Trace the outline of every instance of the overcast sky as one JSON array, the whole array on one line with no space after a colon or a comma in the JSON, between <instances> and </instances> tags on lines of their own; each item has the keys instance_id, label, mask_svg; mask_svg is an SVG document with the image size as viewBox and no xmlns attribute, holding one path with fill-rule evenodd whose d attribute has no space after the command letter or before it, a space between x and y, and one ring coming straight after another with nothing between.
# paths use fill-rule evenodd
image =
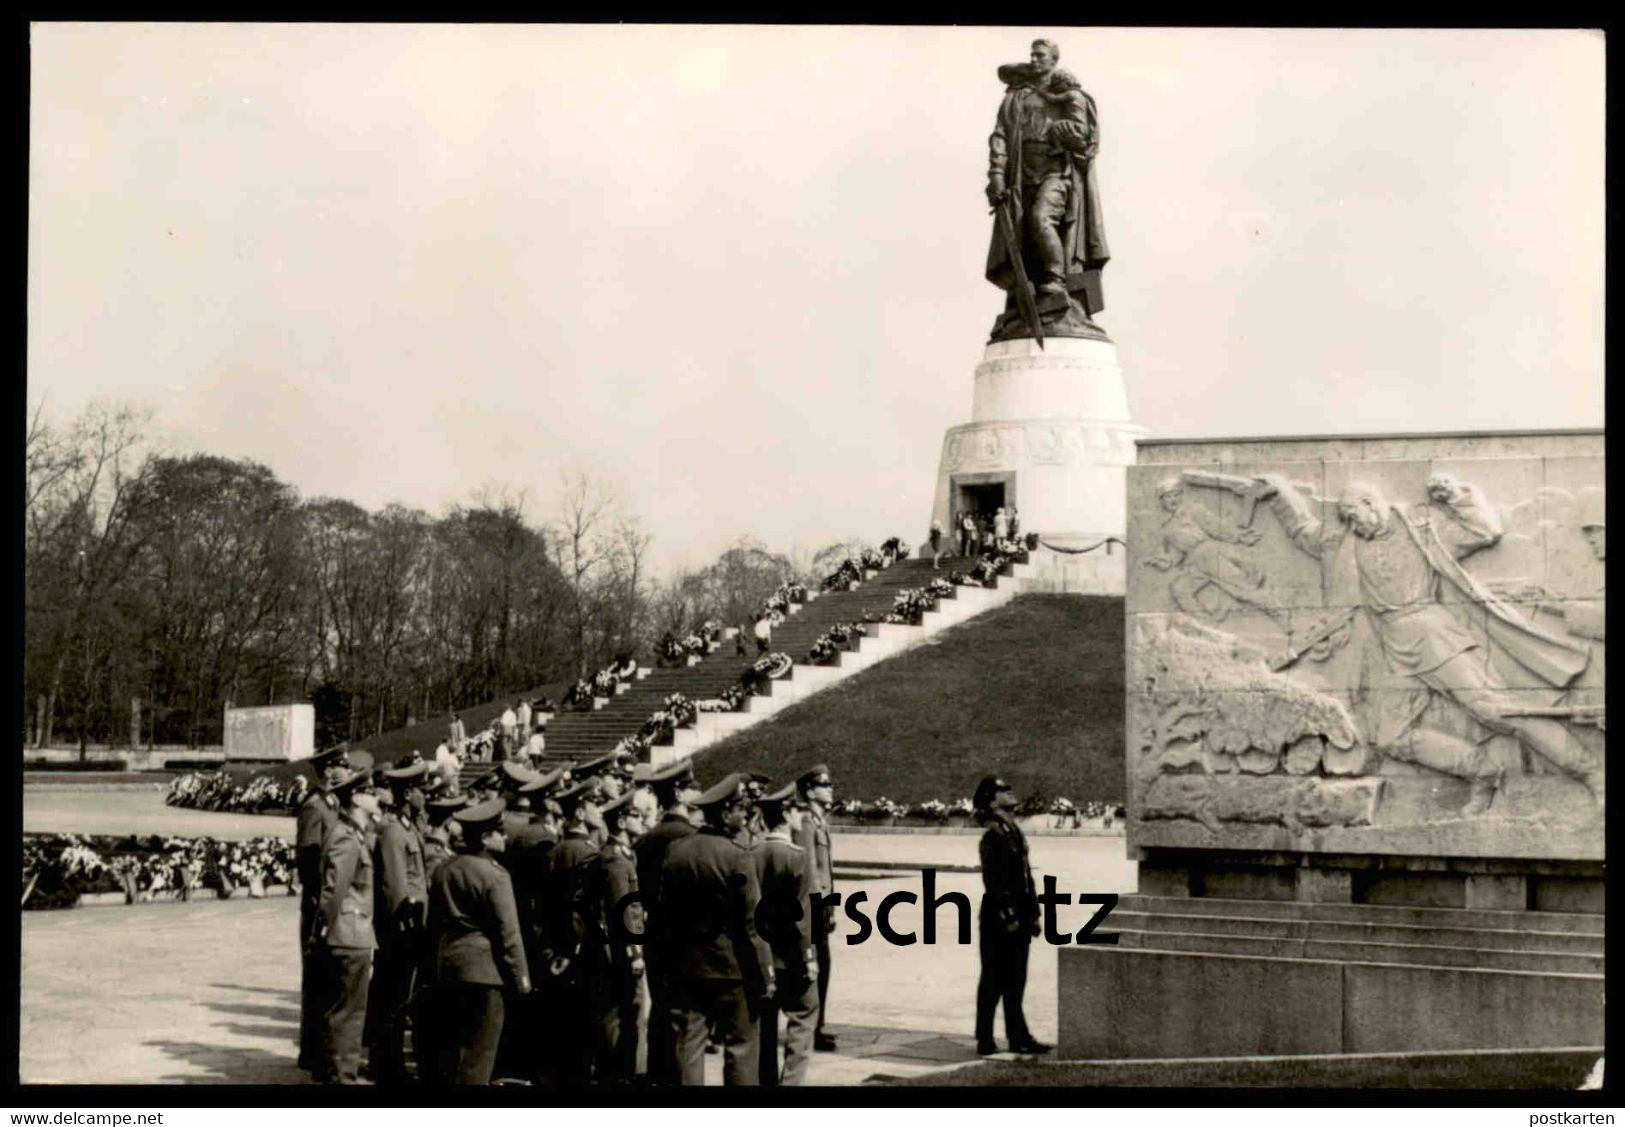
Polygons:
<instances>
[{"instance_id":1,"label":"overcast sky","mask_svg":"<svg viewBox=\"0 0 1625 1127\"><path fill-rule=\"evenodd\" d=\"M170 446L262 461L304 493L441 510L486 486L526 491L532 519L547 518L563 467L583 464L614 478L655 536L656 565L702 564L744 532L780 549L925 532L944 430L969 420L972 374L1003 296L981 278L990 225L982 192L1001 63L1022 59L1034 34L1053 37L1101 112L1100 184L1111 251L1101 321L1118 345L1136 421L1163 437L1602 425L1604 46L1600 33L1540 32L654 27L45 24L33 26L30 191L29 396L65 418L96 397L150 402Z\"/></svg>"}]
</instances>

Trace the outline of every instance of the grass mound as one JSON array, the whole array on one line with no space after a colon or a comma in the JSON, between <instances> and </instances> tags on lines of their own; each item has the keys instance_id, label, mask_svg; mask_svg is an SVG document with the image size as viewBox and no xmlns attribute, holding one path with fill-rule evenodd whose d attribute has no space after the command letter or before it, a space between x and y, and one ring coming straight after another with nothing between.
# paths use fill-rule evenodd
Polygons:
<instances>
[{"instance_id":1,"label":"grass mound","mask_svg":"<svg viewBox=\"0 0 1625 1127\"><path fill-rule=\"evenodd\" d=\"M756 769L782 783L818 761L830 765L840 797L872 799L884 796L903 803L969 797L982 774L1000 773L1019 794L1121 803L1124 798L1124 611L1121 597L1030 594L951 629L903 655L884 662L697 754L694 765L702 780L712 781L733 770Z\"/></svg>"}]
</instances>

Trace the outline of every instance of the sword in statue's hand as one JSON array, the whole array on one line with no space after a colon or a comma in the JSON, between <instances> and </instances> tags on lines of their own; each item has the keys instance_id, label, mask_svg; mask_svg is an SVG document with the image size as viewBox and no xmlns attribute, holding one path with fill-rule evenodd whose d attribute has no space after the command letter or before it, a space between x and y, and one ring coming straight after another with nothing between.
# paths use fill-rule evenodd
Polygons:
<instances>
[{"instance_id":1,"label":"sword in statue's hand","mask_svg":"<svg viewBox=\"0 0 1625 1127\"><path fill-rule=\"evenodd\" d=\"M1003 199L994 204L993 211L1012 266L1014 281L1013 291L1016 297L1017 306L1039 347L1044 349L1044 333L1036 305L1034 291L1026 273L1019 239L1012 216L1013 204L1008 194Z\"/></svg>"}]
</instances>

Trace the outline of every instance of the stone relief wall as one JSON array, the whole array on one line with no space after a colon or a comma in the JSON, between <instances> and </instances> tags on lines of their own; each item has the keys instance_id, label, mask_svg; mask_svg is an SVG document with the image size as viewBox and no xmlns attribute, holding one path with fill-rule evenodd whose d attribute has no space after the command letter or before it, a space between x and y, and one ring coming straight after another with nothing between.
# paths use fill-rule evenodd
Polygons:
<instances>
[{"instance_id":1,"label":"stone relief wall","mask_svg":"<svg viewBox=\"0 0 1625 1127\"><path fill-rule=\"evenodd\" d=\"M1313 446L1292 443L1296 461L1269 461L1266 443L1248 440L1249 461L1202 456L1130 467L1128 484L1128 631L1130 839L1132 845L1487 857L1601 859L1605 794L1605 463L1582 442L1578 456L1458 457L1448 437L1439 438L1433 458L1306 460Z\"/></svg>"}]
</instances>

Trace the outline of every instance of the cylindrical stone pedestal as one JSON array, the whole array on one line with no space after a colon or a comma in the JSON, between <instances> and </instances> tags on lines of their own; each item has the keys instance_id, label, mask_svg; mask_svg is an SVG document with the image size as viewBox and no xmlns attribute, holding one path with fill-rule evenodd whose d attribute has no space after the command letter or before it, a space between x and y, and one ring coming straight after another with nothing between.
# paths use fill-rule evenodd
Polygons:
<instances>
[{"instance_id":1,"label":"cylindrical stone pedestal","mask_svg":"<svg viewBox=\"0 0 1625 1127\"><path fill-rule=\"evenodd\" d=\"M1059 548L1087 548L1109 537L1122 538L1125 527L1125 467L1135 462L1135 440L1147 432L1130 420L1123 375L1111 341L1052 337L1042 349L1030 338L989 344L974 374L972 421L946 432L939 467L932 515L953 540L952 513L990 501L1018 507L1022 532L1038 532L1044 542ZM1078 555L1042 550L1035 556L1040 587L1104 594L1124 593L1124 557L1120 544Z\"/></svg>"}]
</instances>

